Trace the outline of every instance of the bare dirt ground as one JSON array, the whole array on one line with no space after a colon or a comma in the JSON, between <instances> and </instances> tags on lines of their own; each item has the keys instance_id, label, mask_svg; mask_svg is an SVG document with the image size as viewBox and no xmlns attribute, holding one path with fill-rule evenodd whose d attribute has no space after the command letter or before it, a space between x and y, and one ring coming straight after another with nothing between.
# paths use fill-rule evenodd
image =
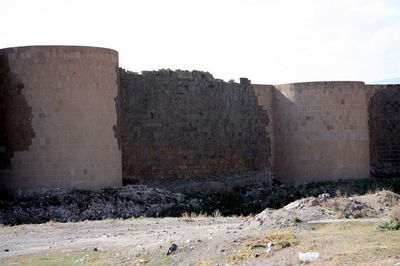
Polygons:
<instances>
[{"instance_id":1,"label":"bare dirt ground","mask_svg":"<svg viewBox=\"0 0 400 266\"><path fill-rule=\"evenodd\" d=\"M35 225L24 225L0 228L0 248L1 252L0 258L2 263L12 262L16 258L32 257L33 255L45 256L58 253L91 252L96 248L100 253L105 252L113 254L113 258L110 262L125 264L138 263L145 261L161 262L165 260L165 264L170 265L178 264L185 265L195 265L201 260L202 256L217 259L224 257L224 250L233 250L239 243L239 239L245 235L243 229L240 225L243 219L239 218L222 218L197 218L193 219L171 218L151 218L120 220L109 220L72 223L50 223ZM169 256L165 255L173 242L179 247L175 253ZM10 250L4 253L6 249Z\"/></svg>"},{"instance_id":2,"label":"bare dirt ground","mask_svg":"<svg viewBox=\"0 0 400 266\"><path fill-rule=\"evenodd\" d=\"M316 251L322 256L313 264L322 265L393 265L400 262L400 231L377 231L377 226L391 208L398 205L398 195L386 191L352 198L340 197L331 199L327 197L303 199L292 203L279 210L268 209L254 217L197 217L188 215L181 218L159 218L113 219L98 221L88 221L72 223L60 223L50 222L43 224L31 224L0 227L0 265L139 265L143 264L150 265L300 265L297 252ZM276 248L267 253L267 244L270 240L275 243ZM173 243L178 248L169 255L165 255ZM340 223L329 223L326 219L342 218ZM355 214L363 221L346 217ZM321 220L321 223L307 223L312 220Z\"/></svg>"}]
</instances>

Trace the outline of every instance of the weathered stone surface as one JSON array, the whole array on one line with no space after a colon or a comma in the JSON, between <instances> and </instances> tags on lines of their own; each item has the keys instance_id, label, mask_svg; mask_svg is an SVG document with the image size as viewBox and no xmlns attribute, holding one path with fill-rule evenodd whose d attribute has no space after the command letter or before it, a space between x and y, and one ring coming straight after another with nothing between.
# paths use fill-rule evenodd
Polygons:
<instances>
[{"instance_id":1,"label":"weathered stone surface","mask_svg":"<svg viewBox=\"0 0 400 266\"><path fill-rule=\"evenodd\" d=\"M120 186L122 182L121 173L121 155L113 128L116 124L117 114L115 106L118 84L118 53L114 50L90 47L58 46L32 46L4 49L0 49L0 190L7 190L39 188L93 188L115 186Z\"/></svg>"},{"instance_id":2,"label":"weathered stone surface","mask_svg":"<svg viewBox=\"0 0 400 266\"><path fill-rule=\"evenodd\" d=\"M121 171L124 184L146 184L184 191L230 190L237 185L269 181L274 178L286 184L298 184L326 180L367 178L371 170L372 176L400 176L400 129L400 85L366 85L362 82L312 82L277 85L256 85L246 78L240 78L240 84L215 79L210 73L197 71L146 71L140 74L119 69L117 52L109 49L66 46L35 46L0 49L0 189L60 188L94 188L122 185Z\"/></svg>"},{"instance_id":3,"label":"weathered stone surface","mask_svg":"<svg viewBox=\"0 0 400 266\"><path fill-rule=\"evenodd\" d=\"M367 85L370 95L369 108L369 123L370 143L371 165L371 175L375 177L400 177L400 85Z\"/></svg>"},{"instance_id":4,"label":"weathered stone surface","mask_svg":"<svg viewBox=\"0 0 400 266\"><path fill-rule=\"evenodd\" d=\"M15 152L28 151L34 137L34 132L31 124L32 122L32 109L28 104L22 91L24 89L24 85L17 75L11 72L8 58L5 54L0 54L0 170L11 170L11 160Z\"/></svg>"},{"instance_id":5,"label":"weathered stone surface","mask_svg":"<svg viewBox=\"0 0 400 266\"><path fill-rule=\"evenodd\" d=\"M369 146L367 98L365 84L361 82L311 82L277 85L274 98L275 161L275 173L280 181L290 184L301 184L314 181L345 179L357 179L369 177Z\"/></svg>"},{"instance_id":6,"label":"weathered stone surface","mask_svg":"<svg viewBox=\"0 0 400 266\"><path fill-rule=\"evenodd\" d=\"M120 69L120 91L121 117L119 121L119 129L122 135L123 171L124 183L154 184L168 186L174 190L174 184L205 182L226 176L267 169L270 167L271 146L270 142L269 117L267 111L259 104L253 87L249 84L241 85L214 79L209 73L165 70L145 72L138 74Z\"/></svg>"}]
</instances>

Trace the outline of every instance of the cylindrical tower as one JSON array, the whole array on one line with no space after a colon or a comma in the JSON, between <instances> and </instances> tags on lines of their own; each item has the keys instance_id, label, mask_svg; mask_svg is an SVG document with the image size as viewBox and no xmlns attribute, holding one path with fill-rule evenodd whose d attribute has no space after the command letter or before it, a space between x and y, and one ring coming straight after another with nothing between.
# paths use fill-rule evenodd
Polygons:
<instances>
[{"instance_id":1,"label":"cylindrical tower","mask_svg":"<svg viewBox=\"0 0 400 266\"><path fill-rule=\"evenodd\" d=\"M277 85L274 97L275 137L275 169L278 179L287 184L300 184L315 181L356 178L369 178L369 147L367 101L365 86L364 82L309 82L281 85Z\"/></svg>"},{"instance_id":2,"label":"cylindrical tower","mask_svg":"<svg viewBox=\"0 0 400 266\"><path fill-rule=\"evenodd\" d=\"M114 130L117 120L116 101L118 86L118 54L115 50L92 47L61 46L32 46L0 49L0 188L5 189L58 188L93 188L115 186L120 186L122 181L121 172L121 154Z\"/></svg>"}]
</instances>

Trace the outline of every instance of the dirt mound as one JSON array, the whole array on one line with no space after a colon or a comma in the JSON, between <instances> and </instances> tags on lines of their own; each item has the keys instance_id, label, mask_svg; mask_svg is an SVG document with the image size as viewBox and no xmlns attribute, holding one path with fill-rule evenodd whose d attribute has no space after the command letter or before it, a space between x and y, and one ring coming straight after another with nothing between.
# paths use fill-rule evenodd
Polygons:
<instances>
[{"instance_id":1,"label":"dirt mound","mask_svg":"<svg viewBox=\"0 0 400 266\"><path fill-rule=\"evenodd\" d=\"M289 226L293 226L305 222L314 220L330 219L334 217L329 213L327 209L321 206L321 204L330 198L329 194L321 194L318 198L310 197L298 200L291 203L280 209L276 210L267 208L262 212L254 217L245 221L245 224L252 228L265 229L277 228L281 228Z\"/></svg>"},{"instance_id":2,"label":"dirt mound","mask_svg":"<svg viewBox=\"0 0 400 266\"><path fill-rule=\"evenodd\" d=\"M322 204L322 206L333 212L336 218L357 218L376 217L378 214L378 212L366 202L360 201L351 197L347 198L343 197L337 197L327 201Z\"/></svg>"},{"instance_id":3,"label":"dirt mound","mask_svg":"<svg viewBox=\"0 0 400 266\"><path fill-rule=\"evenodd\" d=\"M331 198L329 194L322 194L317 197L309 197L295 201L277 210L268 208L254 217L245 221L245 224L253 228L264 229L280 228L284 227L297 225L303 222L339 218L362 218L385 217L395 206L399 206L400 202L400 197L398 194L384 190L372 194L368 194L360 196L346 197L339 195L335 197Z\"/></svg>"},{"instance_id":4,"label":"dirt mound","mask_svg":"<svg viewBox=\"0 0 400 266\"><path fill-rule=\"evenodd\" d=\"M367 204L373 208L376 213L380 216L385 216L395 207L400 205L400 195L397 194L393 192L387 190L383 190L375 193L366 194L366 195L359 196L353 197L356 199Z\"/></svg>"}]
</instances>

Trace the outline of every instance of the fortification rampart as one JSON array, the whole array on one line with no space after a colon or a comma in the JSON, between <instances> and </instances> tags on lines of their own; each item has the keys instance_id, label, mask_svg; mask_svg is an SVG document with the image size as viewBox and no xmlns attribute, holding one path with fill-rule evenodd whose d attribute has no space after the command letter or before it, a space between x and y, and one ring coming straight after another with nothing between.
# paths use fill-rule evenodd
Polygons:
<instances>
[{"instance_id":1,"label":"fortification rampart","mask_svg":"<svg viewBox=\"0 0 400 266\"><path fill-rule=\"evenodd\" d=\"M145 71L140 74L118 69L118 53L112 50L92 47L36 46L4 49L0 51L0 188L15 189L56 187L67 188L95 188L137 183L183 190L191 187L195 190L216 189L230 189L235 185L269 181L273 176L279 181L289 184L299 184L314 181L367 177L400 175L400 92L400 85L366 85L362 82L315 82L274 85L253 85L243 77L240 84L214 79L210 73L195 71Z\"/></svg>"},{"instance_id":2,"label":"fortification rampart","mask_svg":"<svg viewBox=\"0 0 400 266\"><path fill-rule=\"evenodd\" d=\"M371 163L371 175L375 177L400 176L400 85L366 85L369 102L368 110L369 116L370 151Z\"/></svg>"},{"instance_id":3,"label":"fortification rampart","mask_svg":"<svg viewBox=\"0 0 400 266\"><path fill-rule=\"evenodd\" d=\"M35 46L4 49L0 51L0 189L22 189L55 187L66 188L87 188L121 186L121 152L118 147L113 128L117 119L115 100L117 96L118 68L118 53L114 50L90 47L44 46Z\"/></svg>"},{"instance_id":4,"label":"fortification rampart","mask_svg":"<svg viewBox=\"0 0 400 266\"><path fill-rule=\"evenodd\" d=\"M364 178L369 176L369 144L367 102L364 82L309 82L281 85L277 85L274 96L275 126L275 156L276 160L275 173L283 183L300 184L315 181L355 178Z\"/></svg>"},{"instance_id":5,"label":"fortification rampart","mask_svg":"<svg viewBox=\"0 0 400 266\"><path fill-rule=\"evenodd\" d=\"M242 85L235 83L228 83L213 78L210 74L202 72L174 71L166 70L145 72L138 74L121 70L120 76L121 100L121 114L120 125L122 136L124 183L133 183L156 184L175 188L179 186L216 181L236 175L244 175L249 172L262 171L268 176L271 163L269 159L271 155L270 131L268 110L258 104L254 88L250 85ZM259 178L266 180L265 176Z\"/></svg>"}]
</instances>

